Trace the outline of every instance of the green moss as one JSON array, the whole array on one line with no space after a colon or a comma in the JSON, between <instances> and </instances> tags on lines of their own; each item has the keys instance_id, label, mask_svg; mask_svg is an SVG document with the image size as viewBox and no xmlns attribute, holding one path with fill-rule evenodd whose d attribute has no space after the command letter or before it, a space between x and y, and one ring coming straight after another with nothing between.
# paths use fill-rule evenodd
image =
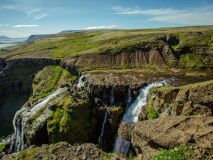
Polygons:
<instances>
[{"instance_id":1,"label":"green moss","mask_svg":"<svg viewBox=\"0 0 213 160\"><path fill-rule=\"evenodd\" d=\"M35 150L33 149L29 151L20 151L16 156L14 159L17 160L31 160L36 159L34 157L38 152Z\"/></svg>"},{"instance_id":2,"label":"green moss","mask_svg":"<svg viewBox=\"0 0 213 160\"><path fill-rule=\"evenodd\" d=\"M147 106L146 109L146 114L148 119L152 119L159 118L159 115L158 114L152 106Z\"/></svg>"},{"instance_id":3,"label":"green moss","mask_svg":"<svg viewBox=\"0 0 213 160\"><path fill-rule=\"evenodd\" d=\"M96 122L95 118L89 119L89 115L91 114L92 101L88 102L83 100L77 99L72 99L71 96L67 96L60 101L56 104L54 106L55 110L52 115L48 118L47 123L48 133L49 131L51 142L57 142L66 140L68 142L73 144L76 143L82 143L90 141L93 135L96 128Z\"/></svg>"},{"instance_id":4,"label":"green moss","mask_svg":"<svg viewBox=\"0 0 213 160\"><path fill-rule=\"evenodd\" d=\"M206 66L204 62L203 64L203 60L197 56L193 54L187 53L189 54L184 54L180 56L179 65L179 67L184 68L192 68L194 69L205 68Z\"/></svg>"},{"instance_id":5,"label":"green moss","mask_svg":"<svg viewBox=\"0 0 213 160\"><path fill-rule=\"evenodd\" d=\"M170 90L183 89L189 89L197 87L201 86L200 87L211 84L213 83L213 80L208 80L210 81L207 81L196 83L183 86L175 87L166 87L152 88L151 91L155 93L157 92L161 92L166 90Z\"/></svg>"},{"instance_id":6,"label":"green moss","mask_svg":"<svg viewBox=\"0 0 213 160\"><path fill-rule=\"evenodd\" d=\"M0 153L3 152L3 148L4 149L6 144L1 144L0 147Z\"/></svg>"},{"instance_id":7,"label":"green moss","mask_svg":"<svg viewBox=\"0 0 213 160\"><path fill-rule=\"evenodd\" d=\"M119 106L115 105L113 105L112 108L113 111L117 110L118 108L119 110Z\"/></svg>"},{"instance_id":8,"label":"green moss","mask_svg":"<svg viewBox=\"0 0 213 160\"><path fill-rule=\"evenodd\" d=\"M60 84L70 83L70 80L74 80L78 79L78 75L74 75L69 72L68 72L60 66L49 66L47 67L46 67L41 71L36 74L33 85L33 93L31 97L30 96L30 100L43 98L49 95L60 86Z\"/></svg>"},{"instance_id":9,"label":"green moss","mask_svg":"<svg viewBox=\"0 0 213 160\"><path fill-rule=\"evenodd\" d=\"M191 116L193 114L192 110L188 110L187 112L186 110L186 116Z\"/></svg>"},{"instance_id":10,"label":"green moss","mask_svg":"<svg viewBox=\"0 0 213 160\"><path fill-rule=\"evenodd\" d=\"M173 150L170 150L160 149L161 153L157 155L153 156L155 157L150 158L150 160L171 160L169 159L176 160L187 160L191 159L189 155L193 155L195 153L191 152L193 151L183 146L180 146L177 151Z\"/></svg>"}]
</instances>

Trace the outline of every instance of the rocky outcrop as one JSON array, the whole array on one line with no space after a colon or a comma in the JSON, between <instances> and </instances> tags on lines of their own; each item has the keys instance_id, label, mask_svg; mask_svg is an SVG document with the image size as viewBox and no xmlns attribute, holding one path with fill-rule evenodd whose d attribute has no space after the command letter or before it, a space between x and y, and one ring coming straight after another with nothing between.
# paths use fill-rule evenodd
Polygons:
<instances>
[{"instance_id":1,"label":"rocky outcrop","mask_svg":"<svg viewBox=\"0 0 213 160\"><path fill-rule=\"evenodd\" d=\"M13 59L7 59L6 62L7 66L10 67L20 65L46 65L44 66L51 65L60 65L60 61L61 63L60 59L44 58L17 58Z\"/></svg>"},{"instance_id":2,"label":"rocky outcrop","mask_svg":"<svg viewBox=\"0 0 213 160\"><path fill-rule=\"evenodd\" d=\"M129 66L130 67L143 66L150 65L162 67L166 65L166 61L172 60L176 60L172 50L169 46L169 45L165 44L162 51L158 48L156 47L152 48L151 46L147 46L142 50L137 50L133 52L129 52L125 51L117 55L113 55L109 53L107 54L100 55L92 54L84 54L79 57L74 58L68 57L63 61L66 63L66 66L76 66L80 68L89 67L95 68L102 67L110 68L117 67L125 67Z\"/></svg>"},{"instance_id":3,"label":"rocky outcrop","mask_svg":"<svg viewBox=\"0 0 213 160\"><path fill-rule=\"evenodd\" d=\"M211 80L212 81L203 82L185 86L179 87L173 87L157 88L153 89L149 92L148 99L148 103L147 107L150 107L154 109L160 116L160 117L169 116L176 116L180 115L184 116L195 115L213 115L213 92L212 94L213 86L213 81ZM140 113L139 119L143 120L147 119L146 109L144 109L141 114Z\"/></svg>"},{"instance_id":4,"label":"rocky outcrop","mask_svg":"<svg viewBox=\"0 0 213 160\"><path fill-rule=\"evenodd\" d=\"M122 123L119 129L118 133L120 137L126 140L130 140L137 153L138 154L142 154L143 160L148 159L156 154L160 153L159 152L158 148L171 149L178 147L182 145L193 146L190 148L196 148L202 151L202 158L212 156L208 154L211 153L213 149L212 140L213 142L213 129L212 125L213 121L213 116L191 116L187 117L183 116L171 116L164 118L160 118L152 120L143 121L136 124L130 124L127 122Z\"/></svg>"},{"instance_id":5,"label":"rocky outcrop","mask_svg":"<svg viewBox=\"0 0 213 160\"><path fill-rule=\"evenodd\" d=\"M5 59L1 59L0 57L0 73L7 65L5 61Z\"/></svg>"},{"instance_id":6,"label":"rocky outcrop","mask_svg":"<svg viewBox=\"0 0 213 160\"><path fill-rule=\"evenodd\" d=\"M84 144L77 146L71 146L69 143L65 142L61 142L57 144L52 144L50 145L44 144L40 147L31 146L27 149L19 153L15 153L7 155L6 155L0 159L4 160L23 159L42 159L46 160L51 159L55 160L58 159L75 159L75 160L79 159L83 160L90 159L104 159L108 157L107 153L105 153L99 149L98 149L96 145L90 143ZM118 154L115 154L110 156L111 157L109 158L114 157L114 159L119 159L125 160L129 159L125 157Z\"/></svg>"}]
</instances>

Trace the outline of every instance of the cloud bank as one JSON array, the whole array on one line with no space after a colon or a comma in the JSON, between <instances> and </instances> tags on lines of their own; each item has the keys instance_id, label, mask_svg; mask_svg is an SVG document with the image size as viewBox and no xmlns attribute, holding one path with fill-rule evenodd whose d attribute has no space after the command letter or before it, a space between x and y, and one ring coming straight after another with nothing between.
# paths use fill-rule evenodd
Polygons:
<instances>
[{"instance_id":1,"label":"cloud bank","mask_svg":"<svg viewBox=\"0 0 213 160\"><path fill-rule=\"evenodd\" d=\"M16 26L12 26L17 28L24 27L38 27L40 25L14 25Z\"/></svg>"},{"instance_id":2,"label":"cloud bank","mask_svg":"<svg viewBox=\"0 0 213 160\"><path fill-rule=\"evenodd\" d=\"M128 15L139 15L143 16L150 15L148 16L152 18L147 18L147 21L154 21L170 23L182 24L197 25L213 25L213 6L211 5L207 6L206 6L198 8L191 8L180 10L175 9L171 8L165 8L155 9L145 10L138 8L126 8L119 6L111 8L116 12L113 14Z\"/></svg>"},{"instance_id":3,"label":"cloud bank","mask_svg":"<svg viewBox=\"0 0 213 160\"><path fill-rule=\"evenodd\" d=\"M88 30L97 29L109 29L118 28L118 26L117 25L113 25L111 26L99 26L93 27L89 27L85 28Z\"/></svg>"}]
</instances>

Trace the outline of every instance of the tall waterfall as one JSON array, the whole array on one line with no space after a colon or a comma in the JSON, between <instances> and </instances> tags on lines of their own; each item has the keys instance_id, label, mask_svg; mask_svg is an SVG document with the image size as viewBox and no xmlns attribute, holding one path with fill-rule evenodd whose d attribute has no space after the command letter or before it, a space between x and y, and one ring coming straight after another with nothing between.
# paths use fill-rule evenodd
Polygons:
<instances>
[{"instance_id":1,"label":"tall waterfall","mask_svg":"<svg viewBox=\"0 0 213 160\"><path fill-rule=\"evenodd\" d=\"M146 105L147 103L147 97L149 90L153 87L159 87L164 85L165 83L166 85L166 81L160 81L162 82L157 82L150 84L149 85L142 88L141 91L141 92L137 98L132 105L128 108L123 117L120 123L120 124L125 121L126 121L133 124L138 122L138 116L142 110L142 107ZM117 137L114 146L113 150L114 154L115 152L119 152L125 155L127 155L129 149L130 143L131 142L121 139L118 135Z\"/></svg>"},{"instance_id":2,"label":"tall waterfall","mask_svg":"<svg viewBox=\"0 0 213 160\"><path fill-rule=\"evenodd\" d=\"M27 122L30 119L42 108L46 106L46 105L50 100L55 98L55 97L63 92L69 88L65 87L64 88L60 88L52 93L52 94L43 99L43 100L32 108L33 109L27 108L22 108L18 111L16 113L13 120L13 125L15 133L14 134L14 152L18 152L24 149L25 145L25 140L24 129Z\"/></svg>"},{"instance_id":3,"label":"tall waterfall","mask_svg":"<svg viewBox=\"0 0 213 160\"><path fill-rule=\"evenodd\" d=\"M77 85L78 89L79 88L83 87L86 81L86 77L90 75L91 74L88 74L81 76Z\"/></svg>"},{"instance_id":4,"label":"tall waterfall","mask_svg":"<svg viewBox=\"0 0 213 160\"><path fill-rule=\"evenodd\" d=\"M107 108L104 109L106 109L105 113L104 122L103 120L101 135L99 136L98 143L99 148L103 148L104 144L103 141L104 143L104 135L105 123L106 125L108 115ZM114 86L112 86L112 88L110 92L110 105L111 107L114 103Z\"/></svg>"}]
</instances>

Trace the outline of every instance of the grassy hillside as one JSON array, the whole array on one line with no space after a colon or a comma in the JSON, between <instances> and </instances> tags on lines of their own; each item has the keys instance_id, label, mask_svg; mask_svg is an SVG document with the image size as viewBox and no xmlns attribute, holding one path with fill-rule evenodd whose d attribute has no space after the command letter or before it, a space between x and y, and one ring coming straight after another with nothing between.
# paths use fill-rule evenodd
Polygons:
<instances>
[{"instance_id":1,"label":"grassy hillside","mask_svg":"<svg viewBox=\"0 0 213 160\"><path fill-rule=\"evenodd\" d=\"M78 57L84 54L91 54L102 55L106 54L117 55L125 51L131 53L135 51L144 49L144 47L148 45L153 48L156 47L161 50L163 45L167 44L171 47L177 58L178 62L180 61L178 66L181 68L211 68L213 64L212 58L213 56L213 26L199 26L195 27L184 27L152 29L124 30L117 30L95 31L86 31L71 33L61 34L55 35L31 42L20 45L10 47L0 50L0 58L23 58L21 57L49 58L70 59ZM172 63L173 62L168 62L168 65Z\"/></svg>"}]
</instances>

